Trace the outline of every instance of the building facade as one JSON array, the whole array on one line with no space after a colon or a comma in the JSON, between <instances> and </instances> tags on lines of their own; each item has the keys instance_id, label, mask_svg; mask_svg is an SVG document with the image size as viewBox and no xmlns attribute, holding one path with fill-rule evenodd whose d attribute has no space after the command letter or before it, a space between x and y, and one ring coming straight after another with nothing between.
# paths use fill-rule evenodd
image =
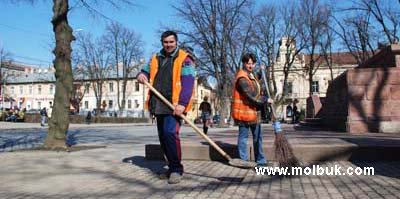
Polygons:
<instances>
[{"instance_id":1,"label":"building facade","mask_svg":"<svg viewBox=\"0 0 400 199\"><path fill-rule=\"evenodd\" d=\"M122 106L122 79L117 79L115 74L111 71L104 79L102 85L102 93L100 110L97 110L97 98L93 88L98 82L89 78L78 75L74 75L75 80L74 82L75 96L78 100L78 106L71 106L71 112L79 112L79 114L85 114L89 111L98 111L105 116L115 116L115 114L124 117L149 117L149 113L145 108L145 104L149 89L144 85L139 83L135 78L137 71L129 75L126 88L125 106L121 112L118 104L118 100ZM6 97L14 100L4 105L3 108L15 108L31 110L38 110L44 107L48 108L54 101L55 88L55 78L53 69L43 69L27 67L23 72L9 77L4 85L1 97ZM199 116L198 108L204 96L211 96L211 89L207 87L196 79L194 90L193 102L194 104L193 109L186 116L192 120ZM120 88L119 91L120 95L118 98L118 84Z\"/></svg>"},{"instance_id":2,"label":"building facade","mask_svg":"<svg viewBox=\"0 0 400 199\"><path fill-rule=\"evenodd\" d=\"M333 53L331 57L332 67L332 78L330 69L327 65L323 57L321 57L317 60L316 65L318 68L313 76L312 89L311 93L321 98L325 97L329 85L332 80L344 72L357 66L356 60L352 57L350 53L345 52L341 53ZM306 54L300 54L294 58L293 64L287 78L287 93L285 96L285 101L289 102L298 101L297 106L299 110L306 110L306 101L309 96L310 98L310 85L308 73L308 68L307 64L309 63L310 56ZM291 55L295 54L296 42L287 38L282 38L280 43L279 52L274 67L275 72L274 72L277 88L277 95L283 95L284 73L283 68L285 64L286 55L289 51ZM280 115L281 118L286 118L286 106L280 106L277 111ZM287 42L291 42L291 44L286 46ZM313 56L319 56L318 54Z\"/></svg>"}]
</instances>

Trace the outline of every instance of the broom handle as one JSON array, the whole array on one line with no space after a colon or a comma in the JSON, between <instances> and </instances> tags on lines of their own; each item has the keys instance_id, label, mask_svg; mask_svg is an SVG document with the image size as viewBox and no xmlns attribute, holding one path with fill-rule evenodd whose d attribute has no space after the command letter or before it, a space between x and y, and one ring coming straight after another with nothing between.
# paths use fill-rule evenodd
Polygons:
<instances>
[{"instance_id":1,"label":"broom handle","mask_svg":"<svg viewBox=\"0 0 400 199\"><path fill-rule=\"evenodd\" d=\"M232 159L228 154L224 151L213 141L205 134L192 122L183 114L180 115L180 117L186 122L201 136L212 146L224 157L229 161ZM173 110L176 108L160 93L151 85L146 81L143 83L159 98L167 105Z\"/></svg>"},{"instance_id":2,"label":"broom handle","mask_svg":"<svg viewBox=\"0 0 400 199\"><path fill-rule=\"evenodd\" d=\"M268 98L269 97L271 97L269 90L268 82L266 78L265 69L261 67L262 79L265 86L265 90L266 90ZM272 120L275 121L276 121L276 114L275 109L273 105L273 104L270 105L272 112Z\"/></svg>"}]
</instances>

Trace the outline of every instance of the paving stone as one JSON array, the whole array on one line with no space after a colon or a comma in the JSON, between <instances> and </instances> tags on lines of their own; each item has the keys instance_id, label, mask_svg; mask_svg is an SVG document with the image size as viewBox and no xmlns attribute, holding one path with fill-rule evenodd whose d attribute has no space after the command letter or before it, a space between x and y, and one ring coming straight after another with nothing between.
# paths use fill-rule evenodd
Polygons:
<instances>
[{"instance_id":1,"label":"paving stone","mask_svg":"<svg viewBox=\"0 0 400 199\"><path fill-rule=\"evenodd\" d=\"M155 173L163 168L164 163L160 161L149 161L144 158L144 143L158 143L156 133L150 136L136 137L132 134L132 130L127 127L114 132L110 128L82 130L81 135L83 140L96 145L100 143L107 147L68 153L43 151L0 152L0 198L155 198L228 198L281 198L383 198L397 198L400 194L400 162L360 162L340 161L321 163L320 166L332 166L337 165L342 167L375 166L375 176L309 176L303 175L290 178L280 178L276 176L257 176L254 170L239 169L220 162L212 161L197 161L187 160L183 161L185 168L184 180L178 185L169 185L166 180L159 180ZM130 158L131 162L123 162L124 158ZM131 140L141 144L125 143Z\"/></svg>"}]
</instances>

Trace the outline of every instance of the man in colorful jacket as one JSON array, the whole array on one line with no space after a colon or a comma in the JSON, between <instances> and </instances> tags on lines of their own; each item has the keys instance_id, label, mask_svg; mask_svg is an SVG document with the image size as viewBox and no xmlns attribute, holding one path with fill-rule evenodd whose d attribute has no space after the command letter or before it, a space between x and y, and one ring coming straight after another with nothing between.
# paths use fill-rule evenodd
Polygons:
<instances>
[{"instance_id":1,"label":"man in colorful jacket","mask_svg":"<svg viewBox=\"0 0 400 199\"><path fill-rule=\"evenodd\" d=\"M248 135L248 131L251 130L253 137L254 156L257 164L261 166L266 164L266 159L263 152L262 143L262 137L260 121L261 120L260 109L268 103L273 103L273 100L263 96L261 96L261 86L256 76L253 71L256 61L256 56L250 52L242 56L243 69L239 70L236 74L233 94L232 111L232 116L239 127L238 146L239 157L243 160L248 161L247 145Z\"/></svg>"},{"instance_id":2,"label":"man in colorful jacket","mask_svg":"<svg viewBox=\"0 0 400 199\"><path fill-rule=\"evenodd\" d=\"M137 76L137 80L141 83L149 81L149 83L174 105L174 110L171 109L158 98L157 96L150 92L148 96L147 105L151 115L155 115L157 123L158 134L161 147L167 159L169 169L165 177L169 177L168 183L173 184L178 183L181 181L184 170L181 160L181 148L179 134L181 123L179 115L184 114L190 110L192 106L192 98L195 76L194 62L191 55L177 47L178 38L176 33L172 31L165 31L161 36L161 41L163 48L161 51L152 57L149 64L145 66Z\"/></svg>"}]
</instances>

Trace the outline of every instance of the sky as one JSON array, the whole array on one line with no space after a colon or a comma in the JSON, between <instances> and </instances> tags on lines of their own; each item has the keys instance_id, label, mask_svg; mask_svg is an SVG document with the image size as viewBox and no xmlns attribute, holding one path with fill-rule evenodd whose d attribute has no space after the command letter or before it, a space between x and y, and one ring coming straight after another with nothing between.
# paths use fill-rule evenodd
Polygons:
<instances>
[{"instance_id":1,"label":"sky","mask_svg":"<svg viewBox=\"0 0 400 199\"><path fill-rule=\"evenodd\" d=\"M34 5L27 3L10 3L10 1L0 0L0 47L11 53L13 61L28 65L34 65L42 67L48 67L52 65L53 57L52 53L54 36L51 21L53 0L36 0ZM163 27L179 27L179 22L174 15L175 12L171 4L178 2L173 0L135 0L136 6L131 9L127 9L117 10L112 8L107 4L100 4L99 11L109 18L113 19L128 28L140 34L144 43L145 60L149 59L152 54L160 49L161 45L159 41L160 34L158 31ZM90 33L97 37L104 34L106 24L111 22L100 17L94 18L84 9L74 9L69 12L69 23L75 32L74 34L81 31L85 33ZM276 3L281 0L255 0L256 4L265 3ZM336 0L344 3L348 0ZM78 0L70 0L70 2L75 2ZM97 1L102 3L102 0Z\"/></svg>"},{"instance_id":2,"label":"sky","mask_svg":"<svg viewBox=\"0 0 400 199\"><path fill-rule=\"evenodd\" d=\"M51 65L53 58L52 50L53 48L52 43L54 36L51 23L52 13L52 0L39 0L33 5L26 3L19 3L15 4L9 3L1 3L0 10L0 47L3 47L6 51L11 53L14 61L24 64L31 65L36 65L42 67L47 67ZM100 9L107 17L121 23L128 28L140 34L145 44L145 59L162 47L158 40L160 36L158 32L162 25L176 25L173 8L170 6L173 1L157 0L139 0L134 2L138 5L132 9L125 9L119 10L108 8L105 3ZM83 9L74 9L69 14L69 25L77 32L81 31L99 36L104 33L105 27L109 21L98 17L94 18Z\"/></svg>"}]
</instances>

